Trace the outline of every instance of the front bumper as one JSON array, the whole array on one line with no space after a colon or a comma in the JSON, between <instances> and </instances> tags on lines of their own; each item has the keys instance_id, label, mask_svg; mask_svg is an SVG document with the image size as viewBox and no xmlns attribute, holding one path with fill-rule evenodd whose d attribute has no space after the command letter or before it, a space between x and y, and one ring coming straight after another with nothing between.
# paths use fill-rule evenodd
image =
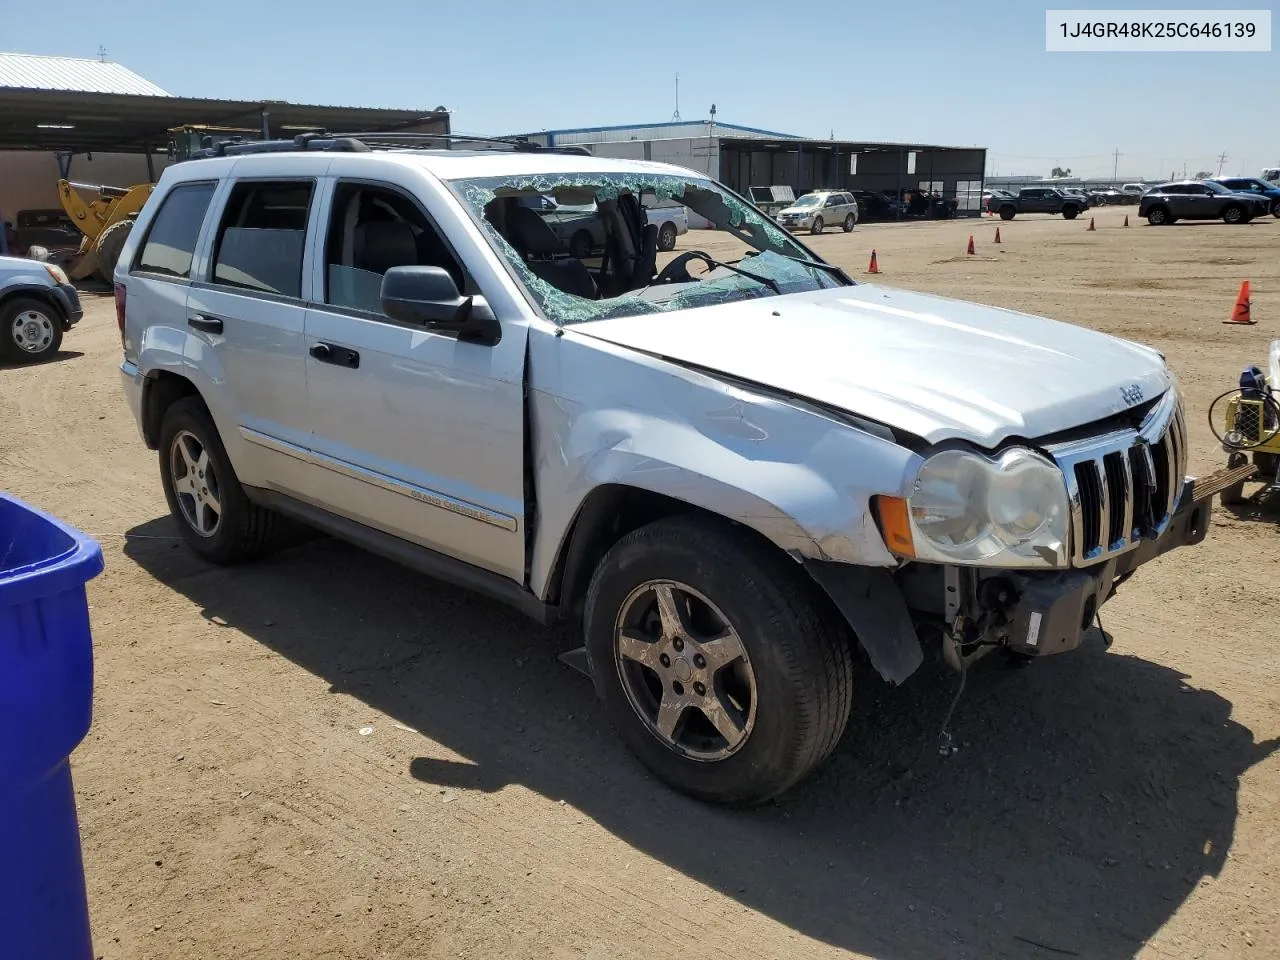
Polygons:
<instances>
[{"instance_id":1,"label":"front bumper","mask_svg":"<svg viewBox=\"0 0 1280 960\"><path fill-rule=\"evenodd\" d=\"M1174 549L1200 543L1206 535L1216 489L1208 484L1198 493L1196 480L1188 478L1174 514L1162 535L1158 539L1142 541L1135 549L1088 568L1052 573L1022 573L1011 576L1019 596L1008 612L1008 646L1012 651L1030 656L1043 656L1072 650L1078 646L1084 633L1092 624L1099 609L1138 567Z\"/></svg>"},{"instance_id":2,"label":"front bumper","mask_svg":"<svg viewBox=\"0 0 1280 960\"><path fill-rule=\"evenodd\" d=\"M52 291L62 310L64 331L68 330L83 317L83 309L76 288L70 284L57 284Z\"/></svg>"}]
</instances>

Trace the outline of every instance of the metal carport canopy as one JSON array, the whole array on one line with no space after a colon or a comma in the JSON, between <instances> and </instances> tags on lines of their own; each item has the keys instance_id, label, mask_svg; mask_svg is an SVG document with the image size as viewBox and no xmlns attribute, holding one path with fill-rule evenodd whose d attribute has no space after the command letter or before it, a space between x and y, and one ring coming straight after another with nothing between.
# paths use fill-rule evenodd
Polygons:
<instances>
[{"instance_id":1,"label":"metal carport canopy","mask_svg":"<svg viewBox=\"0 0 1280 960\"><path fill-rule=\"evenodd\" d=\"M333 132L388 131L450 133L450 115L446 109L410 110L294 104L280 101L245 101L67 91L0 87L0 150L139 153L165 150L171 128L187 125L239 127L260 131L265 113L271 136L286 137L310 130L322 129Z\"/></svg>"}]
</instances>

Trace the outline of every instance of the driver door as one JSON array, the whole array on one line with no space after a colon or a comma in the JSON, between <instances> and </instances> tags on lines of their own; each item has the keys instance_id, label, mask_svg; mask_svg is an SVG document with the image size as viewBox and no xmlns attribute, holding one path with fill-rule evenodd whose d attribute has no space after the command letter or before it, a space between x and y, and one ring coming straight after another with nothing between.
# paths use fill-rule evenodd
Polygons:
<instances>
[{"instance_id":1,"label":"driver door","mask_svg":"<svg viewBox=\"0 0 1280 960\"><path fill-rule=\"evenodd\" d=\"M433 211L407 171L403 182L327 178L320 236L324 239L312 267L314 297L305 319L308 409L313 462L309 497L331 512L521 582L524 577L524 363L526 327L520 323L504 323L501 341L491 346L389 318L379 308L382 275L394 266L426 265L444 267L464 294L483 294L437 224L457 215L442 202Z\"/></svg>"}]
</instances>

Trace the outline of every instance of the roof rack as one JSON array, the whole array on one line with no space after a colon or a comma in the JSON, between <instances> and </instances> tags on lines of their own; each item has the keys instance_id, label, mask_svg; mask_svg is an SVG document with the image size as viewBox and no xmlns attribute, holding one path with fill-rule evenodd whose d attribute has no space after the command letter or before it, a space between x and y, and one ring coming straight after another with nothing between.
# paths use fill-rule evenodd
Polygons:
<instances>
[{"instance_id":1,"label":"roof rack","mask_svg":"<svg viewBox=\"0 0 1280 960\"><path fill-rule=\"evenodd\" d=\"M192 159L265 153L306 151L359 152L413 148L421 148L427 144L442 144L445 149L455 149L454 144L480 144L505 147L518 152L566 153L591 156L590 151L581 146L547 147L522 137L493 137L459 134L386 132L332 133L320 131L304 133L287 140L244 141L237 138L222 142L194 153Z\"/></svg>"}]
</instances>

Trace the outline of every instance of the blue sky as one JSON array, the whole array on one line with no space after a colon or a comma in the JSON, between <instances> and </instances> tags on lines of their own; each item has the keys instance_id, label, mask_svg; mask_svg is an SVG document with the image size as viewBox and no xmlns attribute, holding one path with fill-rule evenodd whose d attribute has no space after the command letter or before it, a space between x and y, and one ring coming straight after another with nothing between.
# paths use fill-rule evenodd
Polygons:
<instances>
[{"instance_id":1,"label":"blue sky","mask_svg":"<svg viewBox=\"0 0 1280 960\"><path fill-rule=\"evenodd\" d=\"M701 120L715 102L718 120L814 136L984 145L990 149L989 173L1046 173L1057 163L1083 175L1111 174L1113 149L1120 149L1119 175L1161 177L1175 170L1217 169L1217 155L1229 154L1224 173L1257 173L1262 166L1280 164L1276 107L1280 67L1277 53L1221 54L1045 53L1044 5L1015 0L923 0L912 5L811 1L805 4L573 3L490 0L445 4L378 0L218 0L214 3L62 0L54 17L25 0L0 0L0 50L93 58L102 44L110 57L177 95L431 109L441 103L453 110L455 130L495 132L667 120L673 111L673 76L679 71L681 116ZM1201 3L1167 6L1226 9L1251 5Z\"/></svg>"}]
</instances>

